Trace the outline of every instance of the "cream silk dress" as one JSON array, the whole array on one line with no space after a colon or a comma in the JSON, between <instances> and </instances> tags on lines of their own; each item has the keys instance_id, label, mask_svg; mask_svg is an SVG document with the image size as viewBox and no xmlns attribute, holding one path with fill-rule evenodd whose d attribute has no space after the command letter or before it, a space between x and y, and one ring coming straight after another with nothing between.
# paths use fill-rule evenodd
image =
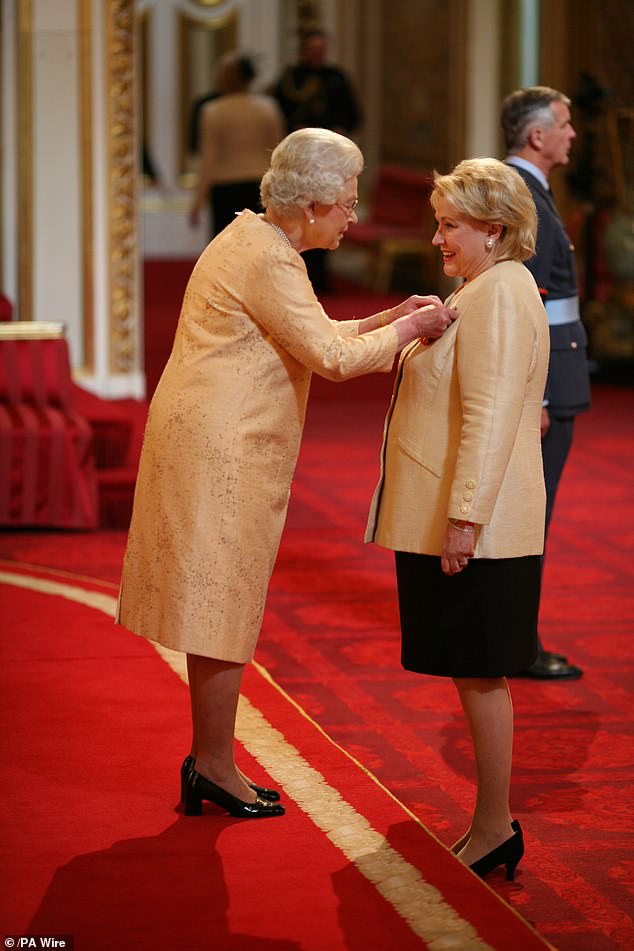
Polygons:
<instances>
[{"instance_id":1,"label":"cream silk dress","mask_svg":"<svg viewBox=\"0 0 634 951\"><path fill-rule=\"evenodd\" d=\"M265 220L246 210L205 249L194 269L186 289L173 349L151 404L140 463L117 612L117 623L168 648L239 663L251 660L261 625L266 593L283 528L302 432L312 371L332 380L342 380L373 371L389 371L398 348L398 333L392 325L358 337L358 321L330 321L315 296L302 259Z\"/></svg>"}]
</instances>

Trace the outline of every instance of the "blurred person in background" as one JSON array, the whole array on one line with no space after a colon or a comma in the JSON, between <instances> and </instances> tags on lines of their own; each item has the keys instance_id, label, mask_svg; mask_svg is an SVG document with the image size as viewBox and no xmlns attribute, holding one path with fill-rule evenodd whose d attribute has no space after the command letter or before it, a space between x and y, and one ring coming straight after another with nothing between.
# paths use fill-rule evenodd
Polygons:
<instances>
[{"instance_id":1,"label":"blurred person in background","mask_svg":"<svg viewBox=\"0 0 634 951\"><path fill-rule=\"evenodd\" d=\"M300 40L299 62L286 67L272 89L272 94L279 104L285 119L287 133L305 127L319 127L328 129L350 136L359 126L362 118L361 111L351 79L341 68L327 61L328 51L328 38L324 30L312 30L305 33ZM325 292L331 289L328 274L328 252L321 249L313 249L304 255L309 275L316 291Z\"/></svg>"},{"instance_id":2,"label":"blurred person in background","mask_svg":"<svg viewBox=\"0 0 634 951\"><path fill-rule=\"evenodd\" d=\"M211 238L223 230L232 220L236 212L247 208L255 212L260 211L259 183L269 165L271 153L284 134L284 121L278 106L273 97L250 92L250 87L257 73L250 56L231 51L220 58L217 74L218 96L205 104L200 113L200 156L198 182L190 214L191 226L197 226L203 206L208 202L211 216Z\"/></svg>"}]
</instances>

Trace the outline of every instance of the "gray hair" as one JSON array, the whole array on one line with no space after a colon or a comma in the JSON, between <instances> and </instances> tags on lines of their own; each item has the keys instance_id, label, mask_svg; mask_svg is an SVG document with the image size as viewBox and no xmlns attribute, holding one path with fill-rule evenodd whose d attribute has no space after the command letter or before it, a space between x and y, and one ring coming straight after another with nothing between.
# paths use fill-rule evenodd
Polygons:
<instances>
[{"instance_id":1,"label":"gray hair","mask_svg":"<svg viewBox=\"0 0 634 951\"><path fill-rule=\"evenodd\" d=\"M363 155L357 145L346 137L330 130L318 128L304 128L291 133L279 143L272 153L270 167L262 179L260 189L262 207L279 212L284 212L309 206L313 202L333 205L342 196L347 181L361 173L364 163Z\"/></svg>"},{"instance_id":2,"label":"gray hair","mask_svg":"<svg viewBox=\"0 0 634 951\"><path fill-rule=\"evenodd\" d=\"M519 152L526 146L530 132L536 126L551 127L555 120L551 107L553 102L561 102L570 107L570 99L562 93L550 87L542 86L534 86L515 91L503 100L501 114L501 123L504 134L507 151L510 155Z\"/></svg>"}]
</instances>

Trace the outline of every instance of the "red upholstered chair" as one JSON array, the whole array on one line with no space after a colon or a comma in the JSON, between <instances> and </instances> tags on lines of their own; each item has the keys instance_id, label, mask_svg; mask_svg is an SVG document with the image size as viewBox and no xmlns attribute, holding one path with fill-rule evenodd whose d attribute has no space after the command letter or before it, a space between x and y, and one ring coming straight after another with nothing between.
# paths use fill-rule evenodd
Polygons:
<instances>
[{"instance_id":1,"label":"red upholstered chair","mask_svg":"<svg viewBox=\"0 0 634 951\"><path fill-rule=\"evenodd\" d=\"M32 526L92 529L97 525L97 487L92 448L92 432L88 422L74 410L68 350L62 325L36 322L13 322L0 325L0 524L7 526Z\"/></svg>"},{"instance_id":2,"label":"red upholstered chair","mask_svg":"<svg viewBox=\"0 0 634 951\"><path fill-rule=\"evenodd\" d=\"M419 258L427 280L432 280L431 267L436 258L430 242L433 235L433 216L429 204L429 197L433 184L433 177L427 172L408 169L388 164L379 167L370 199L369 216L357 224L350 226L346 234L345 244L363 248L369 252L369 283L376 291L385 292L389 290L396 258L405 255L413 255Z\"/></svg>"},{"instance_id":3,"label":"red upholstered chair","mask_svg":"<svg viewBox=\"0 0 634 951\"><path fill-rule=\"evenodd\" d=\"M12 305L8 297L7 297L0 291L0 321L10 321L12 318Z\"/></svg>"}]
</instances>

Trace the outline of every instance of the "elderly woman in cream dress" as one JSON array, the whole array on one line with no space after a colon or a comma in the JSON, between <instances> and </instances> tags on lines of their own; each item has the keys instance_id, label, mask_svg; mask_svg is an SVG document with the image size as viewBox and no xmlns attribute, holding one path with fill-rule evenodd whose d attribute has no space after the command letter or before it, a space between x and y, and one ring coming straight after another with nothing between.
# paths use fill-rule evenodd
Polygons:
<instances>
[{"instance_id":1,"label":"elderly woman in cream dress","mask_svg":"<svg viewBox=\"0 0 634 951\"><path fill-rule=\"evenodd\" d=\"M303 428L312 371L336 381L391 368L396 354L414 338L439 336L456 316L436 298L413 296L392 309L363 319L338 322L329 319L315 296L299 252L312 248L337 248L350 222L356 221L357 180L363 166L362 153L348 138L319 128L294 131L277 146L260 187L264 216L245 210L208 245L195 266L186 289L173 349L150 406L123 569L117 620L133 632L187 654L193 726L192 748L180 771L186 814L200 815L204 799L239 817L269 817L283 814L278 792L253 785L234 762L235 716L244 665L252 659L261 624L267 588L278 549Z\"/></svg>"}]
</instances>

